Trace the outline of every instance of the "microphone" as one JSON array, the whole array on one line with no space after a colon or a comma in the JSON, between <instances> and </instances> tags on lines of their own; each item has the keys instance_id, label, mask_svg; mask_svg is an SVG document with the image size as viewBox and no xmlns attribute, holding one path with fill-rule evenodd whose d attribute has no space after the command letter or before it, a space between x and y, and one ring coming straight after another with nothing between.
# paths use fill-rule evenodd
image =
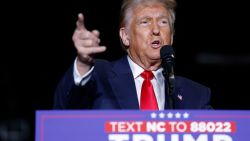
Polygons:
<instances>
[{"instance_id":1,"label":"microphone","mask_svg":"<svg viewBox=\"0 0 250 141\"><path fill-rule=\"evenodd\" d=\"M161 65L163 69L162 74L163 72L163 75L167 81L168 85L165 85L166 92L168 93L167 97L168 103L168 105L170 109L174 109L173 92L175 85L174 67L175 63L175 54L173 49L171 45L164 45L160 50L160 56L162 60Z\"/></svg>"}]
</instances>

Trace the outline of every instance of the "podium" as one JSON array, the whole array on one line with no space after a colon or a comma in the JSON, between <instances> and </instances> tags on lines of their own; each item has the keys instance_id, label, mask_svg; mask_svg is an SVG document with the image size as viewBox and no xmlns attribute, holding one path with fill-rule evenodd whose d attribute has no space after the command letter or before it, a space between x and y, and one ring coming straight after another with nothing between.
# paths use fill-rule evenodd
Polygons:
<instances>
[{"instance_id":1,"label":"podium","mask_svg":"<svg viewBox=\"0 0 250 141\"><path fill-rule=\"evenodd\" d=\"M177 110L155 111L124 110L123 110L38 110L36 113L36 130L35 141L250 141L250 111L244 110Z\"/></svg>"}]
</instances>

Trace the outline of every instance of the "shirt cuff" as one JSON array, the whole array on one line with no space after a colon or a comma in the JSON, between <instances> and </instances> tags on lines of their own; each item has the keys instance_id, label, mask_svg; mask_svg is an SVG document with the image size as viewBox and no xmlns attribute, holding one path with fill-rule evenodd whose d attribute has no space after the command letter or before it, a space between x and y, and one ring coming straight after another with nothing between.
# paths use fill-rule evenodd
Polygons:
<instances>
[{"instance_id":1,"label":"shirt cuff","mask_svg":"<svg viewBox=\"0 0 250 141\"><path fill-rule=\"evenodd\" d=\"M77 59L75 59L74 64L73 73L74 81L75 85L79 86L83 86L88 82L92 75L91 75L93 71L94 67L93 65L90 70L85 74L82 76L80 74L77 68L77 67L76 63Z\"/></svg>"}]
</instances>

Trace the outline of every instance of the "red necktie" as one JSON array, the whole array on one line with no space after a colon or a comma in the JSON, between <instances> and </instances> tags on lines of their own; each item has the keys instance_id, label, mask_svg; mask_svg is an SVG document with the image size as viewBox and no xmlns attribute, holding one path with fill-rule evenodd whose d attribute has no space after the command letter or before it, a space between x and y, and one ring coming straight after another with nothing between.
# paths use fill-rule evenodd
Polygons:
<instances>
[{"instance_id":1,"label":"red necktie","mask_svg":"<svg viewBox=\"0 0 250 141\"><path fill-rule=\"evenodd\" d=\"M140 109L143 110L158 110L158 107L156 97L154 91L153 86L150 80L153 78L153 73L150 71L145 70L141 75L144 79L142 86L141 92L140 105Z\"/></svg>"}]
</instances>

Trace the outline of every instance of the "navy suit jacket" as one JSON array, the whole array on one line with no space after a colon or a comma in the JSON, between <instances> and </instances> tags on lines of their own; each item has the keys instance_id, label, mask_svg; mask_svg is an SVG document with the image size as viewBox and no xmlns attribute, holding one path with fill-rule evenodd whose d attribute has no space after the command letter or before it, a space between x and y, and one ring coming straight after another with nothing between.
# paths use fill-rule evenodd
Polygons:
<instances>
[{"instance_id":1,"label":"navy suit jacket","mask_svg":"<svg viewBox=\"0 0 250 141\"><path fill-rule=\"evenodd\" d=\"M126 55L124 57L114 62L110 62L103 60L96 60L94 69L91 77L87 84L83 86L77 86L74 84L73 73L73 66L68 70L59 83L56 89L55 94L54 108L57 109L139 109L139 107L136 90L134 79ZM176 109L210 109L210 89L200 84L186 78L178 76L176 76L175 88L173 94L174 104ZM167 99L165 99L165 109L167 109ZM178 98L180 96L183 98Z\"/></svg>"}]
</instances>

